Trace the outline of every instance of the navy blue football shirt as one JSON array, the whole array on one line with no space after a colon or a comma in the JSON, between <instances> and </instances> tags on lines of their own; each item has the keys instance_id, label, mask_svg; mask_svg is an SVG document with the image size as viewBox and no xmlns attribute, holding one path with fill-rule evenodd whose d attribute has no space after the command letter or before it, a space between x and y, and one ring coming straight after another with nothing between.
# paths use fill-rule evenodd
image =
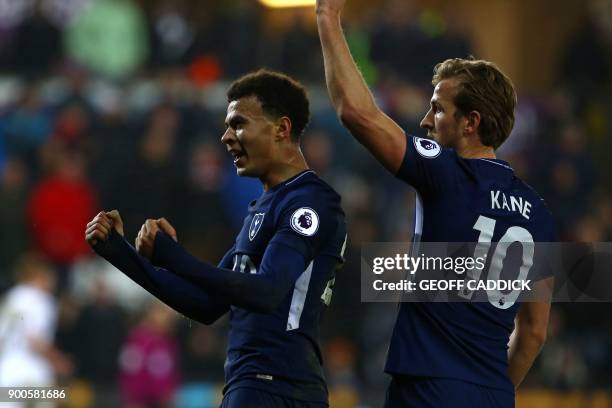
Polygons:
<instances>
[{"instance_id":1,"label":"navy blue football shirt","mask_svg":"<svg viewBox=\"0 0 612 408\"><path fill-rule=\"evenodd\" d=\"M217 267L196 259L164 232L157 232L151 261L143 257L113 229L106 241L97 243L94 250L151 293L178 311L201 322L210 324L229 311L231 324L225 369L226 379L224 394L241 387L255 388L293 399L327 404L328 396L322 368L322 355L319 344L319 324L322 313L330 303L336 270L343 262L343 255L346 244L346 227L339 195L309 169L271 188L250 204L248 214L234 244Z\"/></svg>"},{"instance_id":2,"label":"navy blue football shirt","mask_svg":"<svg viewBox=\"0 0 612 408\"><path fill-rule=\"evenodd\" d=\"M495 248L494 243L505 240L523 242L552 242L554 237L552 216L542 200L533 190L517 177L508 163L495 159L465 159L458 156L454 149L448 149L429 139L407 136L406 153L397 175L417 190L414 239L424 242L477 242L492 243L491 250ZM401 303L390 345L385 371L392 375L401 375L458 379L485 386L515 392L507 372L508 367L507 346L519 305L509 300L495 299L495 301L475 303Z\"/></svg>"},{"instance_id":3,"label":"navy blue football shirt","mask_svg":"<svg viewBox=\"0 0 612 408\"><path fill-rule=\"evenodd\" d=\"M306 266L296 275L288 277L294 284L276 309L270 313L257 313L241 307L232 306L230 312L230 331L226 367L226 392L241 386L252 386L301 400L327 402L327 391L322 370L322 356L319 344L319 323L321 314L330 302L336 269L343 261L343 254L346 243L346 228L339 195L312 171L306 171L270 189L249 205L248 213L231 253L234 272L252 274L269 273L280 260L266 257L267 248L276 244L284 248L284 256L302 255ZM288 271L276 270L277 275L284 274Z\"/></svg>"}]
</instances>

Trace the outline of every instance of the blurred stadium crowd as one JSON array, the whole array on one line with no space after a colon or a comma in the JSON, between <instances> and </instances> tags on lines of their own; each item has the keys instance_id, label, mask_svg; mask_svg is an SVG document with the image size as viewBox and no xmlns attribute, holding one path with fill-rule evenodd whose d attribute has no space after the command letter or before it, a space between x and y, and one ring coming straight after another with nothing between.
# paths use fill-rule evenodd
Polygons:
<instances>
[{"instance_id":1,"label":"blurred stadium crowd","mask_svg":"<svg viewBox=\"0 0 612 408\"><path fill-rule=\"evenodd\" d=\"M96 258L84 241L84 226L99 210L117 208L125 221L127 238L132 242L143 220L165 216L176 226L180 242L199 257L215 263L230 245L244 217L247 203L262 192L257 180L240 180L220 141L226 104L224 92L229 80L260 66L282 70L308 84L314 116L302 146L310 166L341 193L349 227L348 261L337 277L332 304L322 329L332 407L377 406L387 382L382 367L395 314L393 305L360 304L359 257L361 242L411 240L413 192L387 174L341 127L327 101L319 44L310 8L286 13L290 23L281 28L266 23L266 12L253 1L18 0L0 2L0 289L5 303L24 287L47 294L40 295L39 331L48 344L43 357L60 384L72 386L70 406L189 407L216 406L222 381L227 321L206 327L168 311L104 262ZM556 69L555 87L540 95L520 93L515 130L498 154L544 197L556 218L560 241L612 241L612 79L612 4L607 19L595 12L567 42ZM409 132L421 135L418 124L429 103L431 67L444 58L477 54L466 34L429 9L408 6L405 1L388 1L378 13L346 23L350 45L381 106ZM549 340L523 388L579 391L612 390L612 316L599 304L557 304L552 311ZM5 308L0 310L0 377L12 346L8 338L15 335Z\"/></svg>"}]
</instances>

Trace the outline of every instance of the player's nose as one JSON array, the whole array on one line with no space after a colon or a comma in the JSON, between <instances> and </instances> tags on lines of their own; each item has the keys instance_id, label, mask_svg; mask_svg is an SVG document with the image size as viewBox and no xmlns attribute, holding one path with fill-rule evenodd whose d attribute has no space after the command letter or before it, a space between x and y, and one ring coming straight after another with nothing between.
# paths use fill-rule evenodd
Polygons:
<instances>
[{"instance_id":1,"label":"player's nose","mask_svg":"<svg viewBox=\"0 0 612 408\"><path fill-rule=\"evenodd\" d=\"M221 142L226 145L231 143L233 139L233 133L231 130L231 128L227 128L225 132L223 134L221 138Z\"/></svg>"},{"instance_id":2,"label":"player's nose","mask_svg":"<svg viewBox=\"0 0 612 408\"><path fill-rule=\"evenodd\" d=\"M431 115L432 113L431 108L424 117L420 123L420 127L425 129L429 130L433 129L433 122L431 119Z\"/></svg>"}]
</instances>

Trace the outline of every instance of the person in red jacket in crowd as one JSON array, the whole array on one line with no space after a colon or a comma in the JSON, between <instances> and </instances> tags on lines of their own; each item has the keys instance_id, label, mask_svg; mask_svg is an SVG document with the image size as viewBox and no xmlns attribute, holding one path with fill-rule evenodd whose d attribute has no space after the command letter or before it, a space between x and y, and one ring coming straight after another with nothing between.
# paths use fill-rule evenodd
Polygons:
<instances>
[{"instance_id":1,"label":"person in red jacket in crowd","mask_svg":"<svg viewBox=\"0 0 612 408\"><path fill-rule=\"evenodd\" d=\"M43 161L48 169L47 176L43 177L33 188L27 204L27 220L35 247L50 260L60 267L66 267L80 257L90 255L91 251L82 238L82 228L95 214L98 207L97 196L94 186L86 177L86 160L84 154L78 150L68 148L59 144L50 144L43 152Z\"/></svg>"}]
</instances>

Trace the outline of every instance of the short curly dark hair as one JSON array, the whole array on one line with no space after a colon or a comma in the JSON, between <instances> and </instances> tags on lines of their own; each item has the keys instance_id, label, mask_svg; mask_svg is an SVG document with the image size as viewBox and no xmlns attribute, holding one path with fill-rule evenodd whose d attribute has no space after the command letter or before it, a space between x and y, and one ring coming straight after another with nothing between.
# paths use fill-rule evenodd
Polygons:
<instances>
[{"instance_id":1,"label":"short curly dark hair","mask_svg":"<svg viewBox=\"0 0 612 408\"><path fill-rule=\"evenodd\" d=\"M286 115L291 121L292 127L291 131L292 141L298 142L310 120L310 109L306 90L302 84L283 73L262 69L242 76L231 84L227 92L228 103L243 97L256 96L259 100L265 113L279 118Z\"/></svg>"}]
</instances>

